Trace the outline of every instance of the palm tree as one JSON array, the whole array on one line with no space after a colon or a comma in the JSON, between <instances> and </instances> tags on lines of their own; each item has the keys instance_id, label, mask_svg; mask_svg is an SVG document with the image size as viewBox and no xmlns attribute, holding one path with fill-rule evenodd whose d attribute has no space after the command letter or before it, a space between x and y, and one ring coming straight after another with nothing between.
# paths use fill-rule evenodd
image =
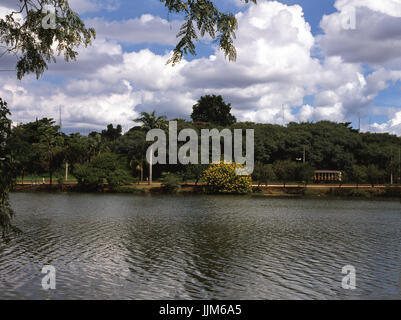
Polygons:
<instances>
[{"instance_id":1,"label":"palm tree","mask_svg":"<svg viewBox=\"0 0 401 320\"><path fill-rule=\"evenodd\" d=\"M148 131L154 129L164 129L166 126L167 117L165 116L156 116L156 111L151 112L153 113L141 112L141 117L133 120L135 121L133 122L142 123L142 127L143 129ZM149 162L149 180L148 182L150 186L152 183L152 162L153 150L151 150L150 155L151 158Z\"/></svg>"},{"instance_id":2,"label":"palm tree","mask_svg":"<svg viewBox=\"0 0 401 320\"><path fill-rule=\"evenodd\" d=\"M134 120L134 122L141 123L142 123L142 127L146 130L158 129L162 129L165 127L167 118L166 116L162 116L156 117L156 111L151 112L153 113L141 112L141 117Z\"/></svg>"}]
</instances>

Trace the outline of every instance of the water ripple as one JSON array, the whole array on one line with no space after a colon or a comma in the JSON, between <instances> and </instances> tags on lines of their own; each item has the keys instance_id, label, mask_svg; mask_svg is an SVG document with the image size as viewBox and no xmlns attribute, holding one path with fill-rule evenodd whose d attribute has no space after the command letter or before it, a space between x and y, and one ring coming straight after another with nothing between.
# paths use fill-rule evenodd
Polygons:
<instances>
[{"instance_id":1,"label":"water ripple","mask_svg":"<svg viewBox=\"0 0 401 320\"><path fill-rule=\"evenodd\" d=\"M14 237L6 244L0 242L0 299L366 299L401 299L400 290L401 224L399 203L387 202L289 200L199 196L195 197L171 197L163 196L139 197L120 195L70 195L12 194L12 203L17 213L16 224L23 229L24 235ZM41 289L41 268L48 263L57 268L57 290L50 292ZM351 292L341 289L342 267L350 264L357 268L357 290Z\"/></svg>"}]
</instances>

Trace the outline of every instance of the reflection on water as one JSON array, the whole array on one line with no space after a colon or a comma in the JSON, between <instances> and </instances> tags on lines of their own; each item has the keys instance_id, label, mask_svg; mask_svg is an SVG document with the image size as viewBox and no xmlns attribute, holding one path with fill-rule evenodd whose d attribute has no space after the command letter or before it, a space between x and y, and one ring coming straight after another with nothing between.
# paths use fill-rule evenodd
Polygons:
<instances>
[{"instance_id":1,"label":"reflection on water","mask_svg":"<svg viewBox=\"0 0 401 320\"><path fill-rule=\"evenodd\" d=\"M400 299L401 215L400 204L396 202L302 200L292 200L221 196L133 196L129 195L29 194L12 194L12 202L17 214L15 223L24 231L23 235L13 237L8 244L0 243L0 299L261 299ZM41 267L50 264L57 268L57 290L45 292L41 286ZM341 288L342 268L346 265L354 265L357 271L357 291L347 291Z\"/></svg>"}]
</instances>

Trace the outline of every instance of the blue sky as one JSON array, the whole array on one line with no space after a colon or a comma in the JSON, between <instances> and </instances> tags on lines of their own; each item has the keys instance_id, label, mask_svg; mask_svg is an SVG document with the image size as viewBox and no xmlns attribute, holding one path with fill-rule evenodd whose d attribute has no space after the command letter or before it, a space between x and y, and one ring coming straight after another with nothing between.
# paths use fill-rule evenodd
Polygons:
<instances>
[{"instance_id":1,"label":"blue sky","mask_svg":"<svg viewBox=\"0 0 401 320\"><path fill-rule=\"evenodd\" d=\"M42 116L58 118L58 108L62 106L65 129L69 131L101 129L109 123L121 123L125 130L132 125L132 120L142 111L156 111L169 117L189 118L192 106L202 94L220 94L232 105L234 114L243 121L282 123L282 109L284 105L286 121L312 121L327 120L358 123L358 115L362 116L362 130L401 134L401 4L396 0L306 0L258 1L258 5L241 5L239 0L215 0L220 10L237 14L239 28L235 44L238 51L237 63L228 62L208 39L198 42L197 56L187 56L181 64L173 68L165 64L177 40L175 36L183 17L179 15L169 15L160 0L135 1L125 0L70 0L71 6L78 12L88 25L96 28L98 36L92 47L80 50L79 61L67 64L59 59L39 81L30 76L20 82L10 75L2 75L0 82L0 95L6 97L13 109L13 120L18 121L29 121ZM348 22L349 8L354 10L355 28L344 27L344 16ZM14 2L7 0L3 8L0 4L0 15L8 10L7 3Z\"/></svg>"}]
</instances>

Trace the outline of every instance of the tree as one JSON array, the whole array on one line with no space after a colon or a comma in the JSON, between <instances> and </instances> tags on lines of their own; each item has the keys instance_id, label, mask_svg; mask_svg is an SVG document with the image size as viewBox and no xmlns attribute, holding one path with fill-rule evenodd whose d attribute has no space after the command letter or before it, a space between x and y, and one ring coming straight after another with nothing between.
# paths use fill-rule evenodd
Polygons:
<instances>
[{"instance_id":1,"label":"tree","mask_svg":"<svg viewBox=\"0 0 401 320\"><path fill-rule=\"evenodd\" d=\"M3 54L15 54L18 58L16 68L18 78L20 79L26 74L31 73L35 73L38 78L48 67L48 63L52 61L56 62L56 55L64 54L65 61L75 60L78 54L76 48L82 44L86 46L90 45L96 34L94 28L86 28L85 25L78 15L70 8L67 0L18 0L19 4L19 8L11 12L2 19L0 19L0 42L5 46L5 50ZM54 8L56 17L56 23L55 27L45 29L42 23L48 12L41 12L47 6ZM22 20L17 17L22 15Z\"/></svg>"},{"instance_id":2,"label":"tree","mask_svg":"<svg viewBox=\"0 0 401 320\"><path fill-rule=\"evenodd\" d=\"M124 135L117 140L114 147L114 151L118 154L125 155L129 158L129 166L135 174L135 176L138 171L140 175L140 181L143 181L143 173L144 165L146 158L146 148L147 144L146 139L146 133L136 127L133 128Z\"/></svg>"},{"instance_id":3,"label":"tree","mask_svg":"<svg viewBox=\"0 0 401 320\"><path fill-rule=\"evenodd\" d=\"M141 123L142 123L142 129L146 130L146 131L154 129L164 129L166 126L166 120L167 120L166 116L156 116L156 111L151 112L153 113L141 112L141 117L134 120L134 122ZM152 163L149 163L149 185L153 184L152 183Z\"/></svg>"},{"instance_id":4,"label":"tree","mask_svg":"<svg viewBox=\"0 0 401 320\"><path fill-rule=\"evenodd\" d=\"M315 169L308 164L307 164L301 163L303 164L297 164L296 169L296 174L295 174L298 181L306 185L312 180L314 175Z\"/></svg>"},{"instance_id":5,"label":"tree","mask_svg":"<svg viewBox=\"0 0 401 320\"><path fill-rule=\"evenodd\" d=\"M27 172L32 172L34 159L34 155L32 145L29 140L28 132L23 125L18 125L11 130L11 134L8 140L7 145L7 149L9 154L15 159L15 163L16 173L22 177L22 183Z\"/></svg>"},{"instance_id":6,"label":"tree","mask_svg":"<svg viewBox=\"0 0 401 320\"><path fill-rule=\"evenodd\" d=\"M0 229L4 238L6 233L13 230L18 230L10 223L14 214L9 202L8 196L15 179L15 169L12 157L6 149L7 145L7 141L11 133L11 120L7 117L11 114L6 104L0 97Z\"/></svg>"},{"instance_id":7,"label":"tree","mask_svg":"<svg viewBox=\"0 0 401 320\"><path fill-rule=\"evenodd\" d=\"M110 124L107 126L107 130L102 130L101 134L102 138L103 139L107 141L114 141L118 139L122 134L122 129L121 125L117 125L115 129L112 124Z\"/></svg>"},{"instance_id":8,"label":"tree","mask_svg":"<svg viewBox=\"0 0 401 320\"><path fill-rule=\"evenodd\" d=\"M367 171L365 166L358 165L354 165L353 167L352 165L351 173L350 175L352 180L357 184L357 188L359 188L359 184L363 183L367 181Z\"/></svg>"},{"instance_id":9,"label":"tree","mask_svg":"<svg viewBox=\"0 0 401 320\"><path fill-rule=\"evenodd\" d=\"M75 60L78 54L74 49L82 44L88 46L95 35L95 29L87 29L77 14L70 9L67 0L19 0L20 7L0 19L0 42L5 50L0 53L0 58L8 53L17 56L16 71L18 79L22 79L25 74L35 73L38 78L48 67L48 63L55 60L54 46L58 55L63 53L66 61ZM0 225L4 232L12 229L10 222L12 211L8 202L8 194L14 182L11 156L8 151L1 159L1 169L0 204L1 220ZM1 125L2 140L7 139L10 133L11 122L7 117L10 113L5 104L0 97ZM47 16L40 10L47 5L54 7L57 16L56 23L56 28L44 29L41 21ZM21 20L18 15L22 16Z\"/></svg>"},{"instance_id":10,"label":"tree","mask_svg":"<svg viewBox=\"0 0 401 320\"><path fill-rule=\"evenodd\" d=\"M268 185L272 181L276 180L276 175L271 164L265 164L258 162L260 163L256 163L255 168L253 175L254 180L258 182L258 187L262 184Z\"/></svg>"},{"instance_id":11,"label":"tree","mask_svg":"<svg viewBox=\"0 0 401 320\"><path fill-rule=\"evenodd\" d=\"M289 160L279 160L281 161L277 161L273 164L273 168L276 175L279 180L283 182L285 188L288 181L295 178L296 170L296 164L293 162Z\"/></svg>"},{"instance_id":12,"label":"tree","mask_svg":"<svg viewBox=\"0 0 401 320\"><path fill-rule=\"evenodd\" d=\"M50 180L50 187L53 182L53 173L59 169L65 158L64 140L62 136L59 132L60 126L54 126L55 121L50 118L51 121L48 125L39 127L38 130L40 138L39 142L33 145L36 152L42 168L46 170L49 174Z\"/></svg>"},{"instance_id":13,"label":"tree","mask_svg":"<svg viewBox=\"0 0 401 320\"><path fill-rule=\"evenodd\" d=\"M134 122L141 123L142 125L141 127L146 131L154 129L164 129L166 125L166 120L167 120L166 116L156 116L156 111L151 112L153 113L141 112L141 117L134 120Z\"/></svg>"},{"instance_id":14,"label":"tree","mask_svg":"<svg viewBox=\"0 0 401 320\"><path fill-rule=\"evenodd\" d=\"M104 182L106 180L111 190L115 190L119 187L124 185L130 183L130 178L128 173L121 165L116 154L106 153L96 157L88 164L75 166L74 174L78 181L78 185L83 189L90 191L104 189Z\"/></svg>"},{"instance_id":15,"label":"tree","mask_svg":"<svg viewBox=\"0 0 401 320\"><path fill-rule=\"evenodd\" d=\"M376 165L370 164L366 169L366 173L367 179L373 188L375 184L379 183L379 180L383 178L384 174L384 172L378 169Z\"/></svg>"},{"instance_id":16,"label":"tree","mask_svg":"<svg viewBox=\"0 0 401 320\"><path fill-rule=\"evenodd\" d=\"M236 119L231 113L231 104L226 104L223 99L221 95L218 96L214 95L207 95L201 97L198 101L193 107L193 111L191 117L194 122L208 122L216 125L223 126L229 126L235 123Z\"/></svg>"},{"instance_id":17,"label":"tree","mask_svg":"<svg viewBox=\"0 0 401 320\"><path fill-rule=\"evenodd\" d=\"M227 58L231 61L235 61L237 56L236 50L233 43L238 25L236 18L232 13L223 13L218 10L212 1L206 0L160 0L167 7L169 12L178 13L183 13L185 21L177 35L178 38L181 38L174 50L172 58L167 62L173 65L181 61L184 54L189 54L196 55L195 45L194 41L198 41L198 36L195 27L199 30L202 37L207 34L218 43L220 48L224 53ZM251 2L256 3L256 0L243 0L247 3Z\"/></svg>"}]
</instances>

